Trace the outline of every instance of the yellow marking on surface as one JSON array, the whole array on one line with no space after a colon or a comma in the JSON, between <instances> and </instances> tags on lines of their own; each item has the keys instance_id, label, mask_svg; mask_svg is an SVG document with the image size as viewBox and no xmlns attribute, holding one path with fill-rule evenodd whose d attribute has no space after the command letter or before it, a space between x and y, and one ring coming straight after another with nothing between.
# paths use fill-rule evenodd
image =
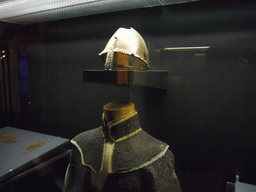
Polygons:
<instances>
[{"instance_id":1,"label":"yellow marking on surface","mask_svg":"<svg viewBox=\"0 0 256 192\"><path fill-rule=\"evenodd\" d=\"M6 134L1 134L0 137L0 142L11 144L17 142L15 139L18 137Z\"/></svg>"},{"instance_id":2,"label":"yellow marking on surface","mask_svg":"<svg viewBox=\"0 0 256 192\"><path fill-rule=\"evenodd\" d=\"M22 155L24 155L34 150L36 150L36 149L41 147L45 145L46 143L46 141L37 141L39 142L34 142L29 146L21 149L25 149L26 151L27 152L23 152Z\"/></svg>"}]
</instances>

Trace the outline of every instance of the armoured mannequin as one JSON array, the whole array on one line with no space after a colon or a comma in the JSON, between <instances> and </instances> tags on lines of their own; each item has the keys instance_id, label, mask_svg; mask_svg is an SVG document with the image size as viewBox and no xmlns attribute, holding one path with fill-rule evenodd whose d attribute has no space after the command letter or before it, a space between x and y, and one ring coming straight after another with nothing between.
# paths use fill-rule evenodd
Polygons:
<instances>
[{"instance_id":1,"label":"armoured mannequin","mask_svg":"<svg viewBox=\"0 0 256 192\"><path fill-rule=\"evenodd\" d=\"M144 70L149 68L149 56L147 47L145 42L141 35L135 30L132 28L128 29L124 28L119 28L113 35L108 42L105 48L99 55L104 62L105 60L105 69L111 70L114 67L118 66L118 68L123 67L133 70ZM123 56L127 56L128 60L128 64L123 66L123 62L116 62L116 58L119 57L125 57Z\"/></svg>"},{"instance_id":2,"label":"armoured mannequin","mask_svg":"<svg viewBox=\"0 0 256 192\"><path fill-rule=\"evenodd\" d=\"M78 192L118 192L131 192L164 192L168 191L173 192L180 192L181 190L178 179L175 173L174 166L174 157L167 144L156 139L145 132L140 126L138 116L133 103L127 102L111 102L103 106L103 126L81 133L71 140L74 145L65 177L64 191L69 192L73 191Z\"/></svg>"}]
</instances>

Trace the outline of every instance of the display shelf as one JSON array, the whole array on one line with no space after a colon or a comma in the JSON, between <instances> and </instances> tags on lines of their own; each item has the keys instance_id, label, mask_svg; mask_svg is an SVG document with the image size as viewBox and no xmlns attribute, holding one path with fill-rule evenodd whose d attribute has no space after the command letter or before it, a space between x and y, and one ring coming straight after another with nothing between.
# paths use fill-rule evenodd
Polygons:
<instances>
[{"instance_id":1,"label":"display shelf","mask_svg":"<svg viewBox=\"0 0 256 192\"><path fill-rule=\"evenodd\" d=\"M227 188L226 188L227 190L225 191L230 192L255 192L256 190L256 185L249 184L241 182L237 182L237 180L235 183L229 182L227 182Z\"/></svg>"},{"instance_id":2,"label":"display shelf","mask_svg":"<svg viewBox=\"0 0 256 192\"><path fill-rule=\"evenodd\" d=\"M129 87L133 85L139 85L163 90L167 90L167 83L168 71L166 70L142 70L144 71L138 70L84 70L83 73L83 80L84 82L88 82L104 84L109 84L116 85L125 86Z\"/></svg>"},{"instance_id":3,"label":"display shelf","mask_svg":"<svg viewBox=\"0 0 256 192\"><path fill-rule=\"evenodd\" d=\"M71 154L71 150L69 149L61 148L53 154L48 157L45 158L41 160L41 161L39 164L33 165L27 169L8 179L0 183L0 188L1 188L14 182L34 172L44 168L45 167L60 159L66 157L64 156L68 156Z\"/></svg>"}]
</instances>

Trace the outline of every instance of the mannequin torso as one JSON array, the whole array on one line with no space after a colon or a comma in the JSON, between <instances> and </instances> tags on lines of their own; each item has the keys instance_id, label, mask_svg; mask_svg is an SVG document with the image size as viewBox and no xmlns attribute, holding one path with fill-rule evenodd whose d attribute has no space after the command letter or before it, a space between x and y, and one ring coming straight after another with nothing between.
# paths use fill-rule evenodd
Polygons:
<instances>
[{"instance_id":1,"label":"mannequin torso","mask_svg":"<svg viewBox=\"0 0 256 192\"><path fill-rule=\"evenodd\" d=\"M163 192L168 191L177 192L181 191L178 179L175 173L174 166L174 157L172 153L168 148L168 144L156 139L144 131L140 126L138 114L133 103L127 102L114 102L106 104L103 108L103 125L97 128L85 131L79 134L70 141L74 146L66 173L64 186L63 188L65 192L112 192L116 191L135 192Z\"/></svg>"}]
</instances>

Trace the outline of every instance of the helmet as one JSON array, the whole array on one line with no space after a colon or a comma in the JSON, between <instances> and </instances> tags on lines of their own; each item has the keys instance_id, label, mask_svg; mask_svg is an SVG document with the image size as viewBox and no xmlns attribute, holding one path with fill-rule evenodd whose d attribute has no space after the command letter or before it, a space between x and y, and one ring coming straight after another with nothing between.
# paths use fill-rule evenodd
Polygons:
<instances>
[{"instance_id":1,"label":"helmet","mask_svg":"<svg viewBox=\"0 0 256 192\"><path fill-rule=\"evenodd\" d=\"M137 31L132 28L128 29L124 28L119 28L110 39L107 44L105 48L99 55L105 63L105 69L112 69L114 63L117 66L125 67L129 69L141 70L150 68L149 67L149 56L147 47L145 42L141 36ZM126 58L126 62L125 63L124 58Z\"/></svg>"}]
</instances>

